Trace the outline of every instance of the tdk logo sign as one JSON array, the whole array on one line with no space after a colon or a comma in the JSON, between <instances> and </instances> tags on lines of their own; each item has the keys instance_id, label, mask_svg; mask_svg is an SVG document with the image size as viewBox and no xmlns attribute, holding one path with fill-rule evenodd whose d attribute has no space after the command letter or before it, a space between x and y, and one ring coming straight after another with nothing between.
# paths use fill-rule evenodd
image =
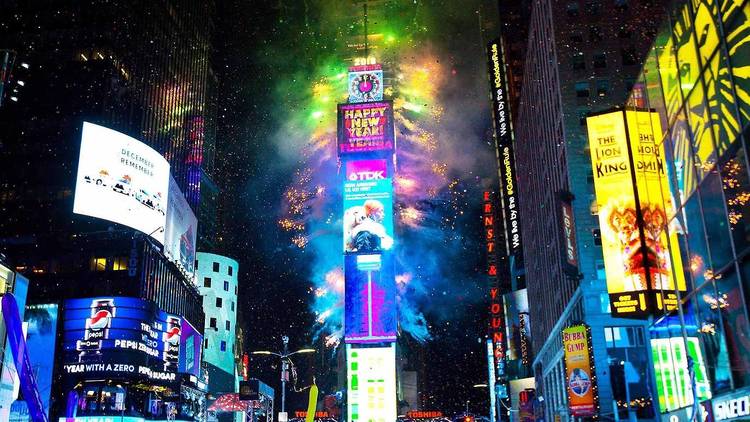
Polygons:
<instances>
[{"instance_id":1,"label":"tdk logo sign","mask_svg":"<svg viewBox=\"0 0 750 422\"><path fill-rule=\"evenodd\" d=\"M375 180L385 179L384 171L367 171L353 172L349 174L348 178L352 181L356 181Z\"/></svg>"}]
</instances>

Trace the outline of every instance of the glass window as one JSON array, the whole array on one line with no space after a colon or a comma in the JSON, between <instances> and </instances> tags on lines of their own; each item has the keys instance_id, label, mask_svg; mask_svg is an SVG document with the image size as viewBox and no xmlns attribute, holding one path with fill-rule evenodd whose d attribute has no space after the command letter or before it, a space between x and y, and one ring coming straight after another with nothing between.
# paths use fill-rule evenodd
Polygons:
<instances>
[{"instance_id":1,"label":"glass window","mask_svg":"<svg viewBox=\"0 0 750 422\"><path fill-rule=\"evenodd\" d=\"M750 333L747 318L745 314L745 306L742 289L737 278L734 268L716 281L717 287L717 305L720 310L731 371L735 389L750 385Z\"/></svg>"},{"instance_id":2,"label":"glass window","mask_svg":"<svg viewBox=\"0 0 750 422\"><path fill-rule=\"evenodd\" d=\"M217 296L215 303L215 304L217 308L221 308L222 306L222 298L218 297Z\"/></svg>"},{"instance_id":3,"label":"glass window","mask_svg":"<svg viewBox=\"0 0 750 422\"><path fill-rule=\"evenodd\" d=\"M105 271L106 269L106 258L92 258L90 262L90 270L93 271Z\"/></svg>"},{"instance_id":4,"label":"glass window","mask_svg":"<svg viewBox=\"0 0 750 422\"><path fill-rule=\"evenodd\" d=\"M231 305L231 311L235 311L235 304L232 300Z\"/></svg>"},{"instance_id":5,"label":"glass window","mask_svg":"<svg viewBox=\"0 0 750 422\"><path fill-rule=\"evenodd\" d=\"M230 264L230 266L228 266L228 275L231 276L233 275L233 268Z\"/></svg>"},{"instance_id":6,"label":"glass window","mask_svg":"<svg viewBox=\"0 0 750 422\"><path fill-rule=\"evenodd\" d=\"M570 17L577 17L579 14L579 5L577 1L575 2L571 2L567 4L566 8L566 12L569 18Z\"/></svg>"},{"instance_id":7,"label":"glass window","mask_svg":"<svg viewBox=\"0 0 750 422\"><path fill-rule=\"evenodd\" d=\"M628 420L628 412L632 412L638 419L649 419L654 417L652 406L642 406L628 405L628 398L631 403L649 402L651 397L649 385L650 369L651 364L644 341L643 327L605 327L605 338L607 346L607 355L612 392L618 406L618 412L620 419Z\"/></svg>"},{"instance_id":8,"label":"glass window","mask_svg":"<svg viewBox=\"0 0 750 422\"><path fill-rule=\"evenodd\" d=\"M113 260L113 269L114 271L118 271L127 270L127 264L128 258L123 256L119 257L115 257Z\"/></svg>"},{"instance_id":9,"label":"glass window","mask_svg":"<svg viewBox=\"0 0 750 422\"><path fill-rule=\"evenodd\" d=\"M230 285L229 286L229 281L226 281L225 279L224 284L224 289L225 291L229 291Z\"/></svg>"},{"instance_id":10,"label":"glass window","mask_svg":"<svg viewBox=\"0 0 750 422\"><path fill-rule=\"evenodd\" d=\"M204 349L208 349L209 345L209 340L210 339L206 338L204 340Z\"/></svg>"},{"instance_id":11,"label":"glass window","mask_svg":"<svg viewBox=\"0 0 750 422\"><path fill-rule=\"evenodd\" d=\"M217 319L213 317L211 317L209 321L209 327L214 329L217 328Z\"/></svg>"},{"instance_id":12,"label":"glass window","mask_svg":"<svg viewBox=\"0 0 750 422\"><path fill-rule=\"evenodd\" d=\"M596 81L597 88L597 92L598 96L602 97L607 95L606 94L608 93L610 84L609 85L609 80L603 79L601 79Z\"/></svg>"},{"instance_id":13,"label":"glass window","mask_svg":"<svg viewBox=\"0 0 750 422\"><path fill-rule=\"evenodd\" d=\"M695 190L698 183L695 164L690 143L690 135L685 116L681 110L679 113L675 115L676 119L672 127L670 142L665 143L665 152L671 163L674 163L674 167L670 166L672 181L676 188L679 195L679 200L677 203L685 203Z\"/></svg>"},{"instance_id":14,"label":"glass window","mask_svg":"<svg viewBox=\"0 0 750 422\"><path fill-rule=\"evenodd\" d=\"M677 52L677 57L680 80L680 85L685 96L687 96L690 91L696 84L700 70L697 53L697 48L695 44L693 33L692 22L690 15L690 7L689 3L685 3L683 7L674 12L673 35Z\"/></svg>"},{"instance_id":15,"label":"glass window","mask_svg":"<svg viewBox=\"0 0 750 422\"><path fill-rule=\"evenodd\" d=\"M740 9L741 2L733 1L722 1L722 18L725 23L724 31L731 64L731 69L739 99L738 104L744 127L750 124L750 74L747 70L750 66L750 3L746 2Z\"/></svg>"},{"instance_id":16,"label":"glass window","mask_svg":"<svg viewBox=\"0 0 750 422\"><path fill-rule=\"evenodd\" d=\"M721 164L721 172L722 182L726 203L730 228L734 242L737 255L741 255L750 245L750 181L748 177L747 160L744 150L741 146L735 145L727 154L728 158L723 158Z\"/></svg>"},{"instance_id":17,"label":"glass window","mask_svg":"<svg viewBox=\"0 0 750 422\"><path fill-rule=\"evenodd\" d=\"M705 65L717 47L719 42L719 37L717 27L718 7L717 0L693 0L694 10L694 26L696 33L697 43L702 63Z\"/></svg>"},{"instance_id":18,"label":"glass window","mask_svg":"<svg viewBox=\"0 0 750 422\"><path fill-rule=\"evenodd\" d=\"M571 41L574 43L582 43L584 38L583 39L583 34L579 31L573 31L571 34Z\"/></svg>"},{"instance_id":19,"label":"glass window","mask_svg":"<svg viewBox=\"0 0 750 422\"><path fill-rule=\"evenodd\" d=\"M722 330L721 315L718 309L718 298L713 283L706 283L696 294L692 299L696 321L696 326L703 351L707 373L714 394L728 390L731 386L731 374L726 344Z\"/></svg>"},{"instance_id":20,"label":"glass window","mask_svg":"<svg viewBox=\"0 0 750 422\"><path fill-rule=\"evenodd\" d=\"M595 42L602 41L603 38L601 30L598 26L594 25L593 25L589 27L589 41Z\"/></svg>"},{"instance_id":21,"label":"glass window","mask_svg":"<svg viewBox=\"0 0 750 422\"><path fill-rule=\"evenodd\" d=\"M222 340L220 344L220 351L224 352L225 350L226 352L227 345L226 341Z\"/></svg>"},{"instance_id":22,"label":"glass window","mask_svg":"<svg viewBox=\"0 0 750 422\"><path fill-rule=\"evenodd\" d=\"M225 323L225 327L227 331L229 331L231 326L231 324L229 320L226 320Z\"/></svg>"},{"instance_id":23,"label":"glass window","mask_svg":"<svg viewBox=\"0 0 750 422\"><path fill-rule=\"evenodd\" d=\"M207 277L204 277L204 287L209 288L210 288L212 283L211 282L211 278Z\"/></svg>"},{"instance_id":24,"label":"glass window","mask_svg":"<svg viewBox=\"0 0 750 422\"><path fill-rule=\"evenodd\" d=\"M606 54L602 52L599 52L594 54L593 59L593 64L594 68L606 68L607 64L606 58Z\"/></svg>"},{"instance_id":25,"label":"glass window","mask_svg":"<svg viewBox=\"0 0 750 422\"><path fill-rule=\"evenodd\" d=\"M578 82L575 84L575 88L577 97L581 98L585 98L589 97L589 84L586 80L585 82Z\"/></svg>"},{"instance_id":26,"label":"glass window","mask_svg":"<svg viewBox=\"0 0 750 422\"><path fill-rule=\"evenodd\" d=\"M577 52L573 54L572 62L572 66L573 70L585 70L586 68L585 57L583 52Z\"/></svg>"},{"instance_id":27,"label":"glass window","mask_svg":"<svg viewBox=\"0 0 750 422\"><path fill-rule=\"evenodd\" d=\"M215 272L219 272L220 270L220 263L216 262L214 262L213 265L213 271Z\"/></svg>"},{"instance_id":28,"label":"glass window","mask_svg":"<svg viewBox=\"0 0 750 422\"><path fill-rule=\"evenodd\" d=\"M688 116L689 125L692 133L692 144L695 156L694 162L697 169L698 177L701 180L715 165L717 160L713 140L708 111L704 101L705 97L701 84L697 84L690 95L686 109Z\"/></svg>"},{"instance_id":29,"label":"glass window","mask_svg":"<svg viewBox=\"0 0 750 422\"><path fill-rule=\"evenodd\" d=\"M673 41L670 35L671 30L667 22L666 27L662 27L656 40L654 45L658 59L659 74L661 78L661 84L666 105L667 114L670 120L677 114L682 104L682 100Z\"/></svg>"},{"instance_id":30,"label":"glass window","mask_svg":"<svg viewBox=\"0 0 750 422\"><path fill-rule=\"evenodd\" d=\"M735 98L730 89L731 85L728 64L724 54L720 51L711 60L703 75L706 88L706 97L717 151L720 156L738 139L740 124L736 116L736 109Z\"/></svg>"},{"instance_id":31,"label":"glass window","mask_svg":"<svg viewBox=\"0 0 750 422\"><path fill-rule=\"evenodd\" d=\"M711 257L712 266L714 270L723 268L732 258L732 253L728 223L722 191L722 185L717 171L713 170L706 177L700 186L700 194L705 222L706 233Z\"/></svg>"}]
</instances>

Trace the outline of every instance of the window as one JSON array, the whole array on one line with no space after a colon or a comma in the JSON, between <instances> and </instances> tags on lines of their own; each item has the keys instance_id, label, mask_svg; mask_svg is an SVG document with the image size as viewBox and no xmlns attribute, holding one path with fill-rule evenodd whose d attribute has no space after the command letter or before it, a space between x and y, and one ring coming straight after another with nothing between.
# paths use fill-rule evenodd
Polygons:
<instances>
[{"instance_id":1,"label":"window","mask_svg":"<svg viewBox=\"0 0 750 422\"><path fill-rule=\"evenodd\" d=\"M231 276L233 275L233 268L232 266L228 266L228 275Z\"/></svg>"},{"instance_id":2,"label":"window","mask_svg":"<svg viewBox=\"0 0 750 422\"><path fill-rule=\"evenodd\" d=\"M599 79L601 80L597 80L597 95L601 97L605 96L608 93L609 89L609 80L605 79Z\"/></svg>"},{"instance_id":3,"label":"window","mask_svg":"<svg viewBox=\"0 0 750 422\"><path fill-rule=\"evenodd\" d=\"M207 277L205 277L204 280L204 287L209 288L210 288L212 283L211 282L211 278Z\"/></svg>"},{"instance_id":4,"label":"window","mask_svg":"<svg viewBox=\"0 0 750 422\"><path fill-rule=\"evenodd\" d=\"M217 328L217 319L213 317L211 317L209 323L209 327L215 329Z\"/></svg>"},{"instance_id":5,"label":"window","mask_svg":"<svg viewBox=\"0 0 750 422\"><path fill-rule=\"evenodd\" d=\"M238 286L235 286L235 289L234 294L237 295L238 293Z\"/></svg>"},{"instance_id":6,"label":"window","mask_svg":"<svg viewBox=\"0 0 750 422\"><path fill-rule=\"evenodd\" d=\"M226 320L225 323L226 330L229 331L231 326L231 322L228 320Z\"/></svg>"},{"instance_id":7,"label":"window","mask_svg":"<svg viewBox=\"0 0 750 422\"><path fill-rule=\"evenodd\" d=\"M579 5L577 1L575 2L571 2L567 4L566 10L568 17L572 17L570 18L577 17L579 14Z\"/></svg>"},{"instance_id":8,"label":"window","mask_svg":"<svg viewBox=\"0 0 750 422\"><path fill-rule=\"evenodd\" d=\"M585 98L589 97L589 83L587 82L578 82L575 84L575 88L577 97L581 98Z\"/></svg>"},{"instance_id":9,"label":"window","mask_svg":"<svg viewBox=\"0 0 750 422\"><path fill-rule=\"evenodd\" d=\"M196 259L194 263L194 268L198 268L198 260Z\"/></svg>"},{"instance_id":10,"label":"window","mask_svg":"<svg viewBox=\"0 0 750 422\"><path fill-rule=\"evenodd\" d=\"M600 246L602 245L601 234L601 230L599 229L594 229L593 228L592 233L594 240L594 244L598 246Z\"/></svg>"},{"instance_id":11,"label":"window","mask_svg":"<svg viewBox=\"0 0 750 422\"><path fill-rule=\"evenodd\" d=\"M589 110L587 109L580 109L578 110L579 116L579 123L581 126L585 126L586 124L586 118L589 112Z\"/></svg>"},{"instance_id":12,"label":"window","mask_svg":"<svg viewBox=\"0 0 750 422\"><path fill-rule=\"evenodd\" d=\"M217 296L215 303L215 304L217 308L221 308L222 306L222 298L218 297Z\"/></svg>"},{"instance_id":13,"label":"window","mask_svg":"<svg viewBox=\"0 0 750 422\"><path fill-rule=\"evenodd\" d=\"M224 341L222 340L220 344L220 349L222 352L226 351L226 345L227 347L226 341Z\"/></svg>"},{"instance_id":14,"label":"window","mask_svg":"<svg viewBox=\"0 0 750 422\"><path fill-rule=\"evenodd\" d=\"M93 271L105 271L106 269L106 258L92 258L90 262L90 270Z\"/></svg>"},{"instance_id":15,"label":"window","mask_svg":"<svg viewBox=\"0 0 750 422\"><path fill-rule=\"evenodd\" d=\"M226 281L225 279L224 284L224 289L225 291L229 291L229 281Z\"/></svg>"},{"instance_id":16,"label":"window","mask_svg":"<svg viewBox=\"0 0 750 422\"><path fill-rule=\"evenodd\" d=\"M583 36L581 32L579 31L574 31L571 35L571 41L574 43L582 43L583 41Z\"/></svg>"},{"instance_id":17,"label":"window","mask_svg":"<svg viewBox=\"0 0 750 422\"><path fill-rule=\"evenodd\" d=\"M601 31L601 29L597 26L593 25L589 27L589 41L595 42L602 41L603 37Z\"/></svg>"},{"instance_id":18,"label":"window","mask_svg":"<svg viewBox=\"0 0 750 422\"><path fill-rule=\"evenodd\" d=\"M231 311L235 311L235 304L232 300L231 305Z\"/></svg>"},{"instance_id":19,"label":"window","mask_svg":"<svg viewBox=\"0 0 750 422\"><path fill-rule=\"evenodd\" d=\"M585 57L583 52L576 52L578 53L574 53L572 60L572 66L573 70L585 70L586 68Z\"/></svg>"},{"instance_id":20,"label":"window","mask_svg":"<svg viewBox=\"0 0 750 422\"><path fill-rule=\"evenodd\" d=\"M606 68L607 64L606 61L606 57L605 53L599 52L600 53L595 53L593 57L593 62L594 68Z\"/></svg>"},{"instance_id":21,"label":"window","mask_svg":"<svg viewBox=\"0 0 750 422\"><path fill-rule=\"evenodd\" d=\"M127 270L127 267L128 257L120 256L122 257L115 257L113 260L113 269L114 271L118 271Z\"/></svg>"},{"instance_id":22,"label":"window","mask_svg":"<svg viewBox=\"0 0 750 422\"><path fill-rule=\"evenodd\" d=\"M638 64L638 61L635 47L629 46L631 47L623 48L621 49L621 53L622 61L623 65L634 65Z\"/></svg>"},{"instance_id":23,"label":"window","mask_svg":"<svg viewBox=\"0 0 750 422\"><path fill-rule=\"evenodd\" d=\"M208 349L209 345L209 340L210 339L206 338L204 340L204 349Z\"/></svg>"},{"instance_id":24,"label":"window","mask_svg":"<svg viewBox=\"0 0 750 422\"><path fill-rule=\"evenodd\" d=\"M220 270L220 264L218 262L214 262L213 265L213 271L215 272L219 272Z\"/></svg>"}]
</instances>

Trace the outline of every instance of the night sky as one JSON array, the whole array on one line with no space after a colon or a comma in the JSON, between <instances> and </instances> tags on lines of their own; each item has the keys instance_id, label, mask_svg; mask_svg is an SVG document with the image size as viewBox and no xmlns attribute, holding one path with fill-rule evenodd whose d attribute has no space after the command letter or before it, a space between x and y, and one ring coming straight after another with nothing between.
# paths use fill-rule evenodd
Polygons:
<instances>
[{"instance_id":1,"label":"night sky","mask_svg":"<svg viewBox=\"0 0 750 422\"><path fill-rule=\"evenodd\" d=\"M219 76L217 153L217 183L224 190L220 214L224 230L222 252L240 261L240 308L246 350L280 350L282 334L291 336L291 349L313 346L319 350L317 356L298 358L301 385L309 384L314 373L323 394L332 393L336 375L330 373L341 316L340 297L335 288L342 261L341 253L340 191L334 145L335 103L344 101L344 92L334 75L347 71L338 56L344 42L341 34L349 29L336 15L336 1L280 1L263 7L255 3L218 2L215 67ZM403 76L394 92L400 180L396 180L396 202L401 343L408 355L407 369L419 371L425 410L462 411L467 399L477 411L486 408L486 394L471 385L486 382L486 361L479 338L486 334L486 282L481 275L482 257L480 215L481 190L495 183L488 90L483 46L496 29L480 34L480 1L411 1L391 7L393 21L384 24L393 38L392 53L400 59L394 73ZM278 368L272 359L251 357L251 374L278 388ZM290 394L286 410L302 409L306 394ZM481 12L496 20L496 10L489 6Z\"/></svg>"}]
</instances>

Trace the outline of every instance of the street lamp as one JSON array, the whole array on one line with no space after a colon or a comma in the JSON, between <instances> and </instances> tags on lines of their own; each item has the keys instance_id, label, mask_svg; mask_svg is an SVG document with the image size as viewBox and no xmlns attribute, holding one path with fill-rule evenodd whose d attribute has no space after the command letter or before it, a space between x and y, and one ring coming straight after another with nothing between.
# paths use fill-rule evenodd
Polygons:
<instances>
[{"instance_id":1,"label":"street lamp","mask_svg":"<svg viewBox=\"0 0 750 422\"><path fill-rule=\"evenodd\" d=\"M281 412L286 414L285 407L286 383L289 377L288 373L290 365L293 366L290 356L297 354L313 353L317 350L310 348L306 348L291 352L288 351L289 336L282 336L283 347L283 351L279 353L265 350L250 352L255 355L271 355L279 357L282 363L281 375L282 391Z\"/></svg>"}]
</instances>

